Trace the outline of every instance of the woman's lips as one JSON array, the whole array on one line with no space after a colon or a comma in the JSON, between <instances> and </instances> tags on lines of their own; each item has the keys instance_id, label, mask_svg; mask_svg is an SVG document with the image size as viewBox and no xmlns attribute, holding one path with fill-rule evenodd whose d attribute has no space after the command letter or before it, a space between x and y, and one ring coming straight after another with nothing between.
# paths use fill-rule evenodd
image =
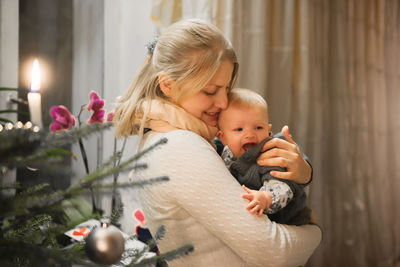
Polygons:
<instances>
[{"instance_id":1,"label":"woman's lips","mask_svg":"<svg viewBox=\"0 0 400 267\"><path fill-rule=\"evenodd\" d=\"M218 118L220 112L204 112L207 116L211 118L216 119Z\"/></svg>"}]
</instances>

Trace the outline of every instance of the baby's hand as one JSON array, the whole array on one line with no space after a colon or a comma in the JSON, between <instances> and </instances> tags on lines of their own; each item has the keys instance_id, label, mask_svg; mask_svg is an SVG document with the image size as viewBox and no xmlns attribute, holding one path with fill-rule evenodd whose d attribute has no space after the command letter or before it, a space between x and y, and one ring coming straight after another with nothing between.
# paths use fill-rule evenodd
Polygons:
<instances>
[{"instance_id":1,"label":"baby's hand","mask_svg":"<svg viewBox=\"0 0 400 267\"><path fill-rule=\"evenodd\" d=\"M251 214L255 214L259 217L261 217L265 209L268 209L271 204L272 200L270 195L267 191L262 191L252 190L243 185L242 184L242 188L248 193L242 195L242 198L249 200L251 202L245 207L249 212Z\"/></svg>"}]
</instances>

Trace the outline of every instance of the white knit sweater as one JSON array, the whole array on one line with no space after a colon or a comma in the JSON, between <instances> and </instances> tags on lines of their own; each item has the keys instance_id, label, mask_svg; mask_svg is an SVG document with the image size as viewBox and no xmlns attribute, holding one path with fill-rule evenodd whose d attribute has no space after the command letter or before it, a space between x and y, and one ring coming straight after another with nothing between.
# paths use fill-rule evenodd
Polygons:
<instances>
[{"instance_id":1,"label":"white knit sweater","mask_svg":"<svg viewBox=\"0 0 400 267\"><path fill-rule=\"evenodd\" d=\"M166 234L159 244L160 251L165 252L185 244L194 244L195 250L187 256L169 262L169 267L180 266L201 266L210 267L227 266L231 267L240 266L303 266L321 241L321 232L319 227L313 225L295 226L282 225L271 222L265 214L260 218L249 214L244 208L247 201L241 198L243 191L237 181L229 172L213 147L204 139L195 133L184 130L175 130L167 133L149 133L145 141L145 147L154 143L164 136L168 139L167 144L162 145L147 154L142 161L148 163L148 168L137 173L139 179L146 179L165 175L169 176L170 181L146 186L139 190L139 196L146 219L147 225L154 234L159 225L166 226Z\"/></svg>"}]
</instances>

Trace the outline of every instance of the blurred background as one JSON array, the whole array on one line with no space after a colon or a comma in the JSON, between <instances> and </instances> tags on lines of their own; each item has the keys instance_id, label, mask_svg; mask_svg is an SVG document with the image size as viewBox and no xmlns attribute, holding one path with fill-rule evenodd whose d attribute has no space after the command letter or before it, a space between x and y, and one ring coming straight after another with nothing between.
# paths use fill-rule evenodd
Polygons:
<instances>
[{"instance_id":1,"label":"blurred background","mask_svg":"<svg viewBox=\"0 0 400 267\"><path fill-rule=\"evenodd\" d=\"M54 105L65 105L76 115L88 97L89 91L94 90L106 100L106 110L112 110L116 98L128 87L146 52L145 45L172 23L183 18L200 18L216 24L231 41L237 53L240 66L237 87L245 87L261 93L269 103L270 117L274 132L279 132L283 125L288 125L295 140L311 159L314 171L314 179L310 189L309 204L323 230L323 241L306 266L350 266L400 266L400 6L400 0L18 0L0 0L0 87L18 87L29 88L30 81L29 72L35 57L40 63L42 76L42 115L45 128L50 124L49 108ZM89 164L96 165L113 152L114 139L111 132L97 137L88 144ZM126 232L133 232L131 212L138 205L134 194L121 191L120 197L126 208L123 227ZM80 160L70 164L77 177L85 172ZM9 95L0 94L0 106L9 105ZM126 157L134 153L133 138L127 144ZM108 207L109 200L97 198L98 206ZM59 187L70 185L73 181L60 181ZM24 178L16 173L17 180Z\"/></svg>"}]
</instances>

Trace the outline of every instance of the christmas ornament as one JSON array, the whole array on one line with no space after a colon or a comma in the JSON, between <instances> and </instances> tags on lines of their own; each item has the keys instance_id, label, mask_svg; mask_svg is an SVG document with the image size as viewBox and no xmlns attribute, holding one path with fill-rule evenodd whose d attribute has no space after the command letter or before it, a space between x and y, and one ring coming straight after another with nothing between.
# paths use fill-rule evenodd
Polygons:
<instances>
[{"instance_id":1,"label":"christmas ornament","mask_svg":"<svg viewBox=\"0 0 400 267\"><path fill-rule=\"evenodd\" d=\"M102 226L94 229L91 231L86 239L85 250L87 255L90 260L99 264L112 264L116 262L120 259L123 252L125 248L125 241L123 236L121 232L114 226L110 226L106 223L102 223Z\"/></svg>"}]
</instances>

